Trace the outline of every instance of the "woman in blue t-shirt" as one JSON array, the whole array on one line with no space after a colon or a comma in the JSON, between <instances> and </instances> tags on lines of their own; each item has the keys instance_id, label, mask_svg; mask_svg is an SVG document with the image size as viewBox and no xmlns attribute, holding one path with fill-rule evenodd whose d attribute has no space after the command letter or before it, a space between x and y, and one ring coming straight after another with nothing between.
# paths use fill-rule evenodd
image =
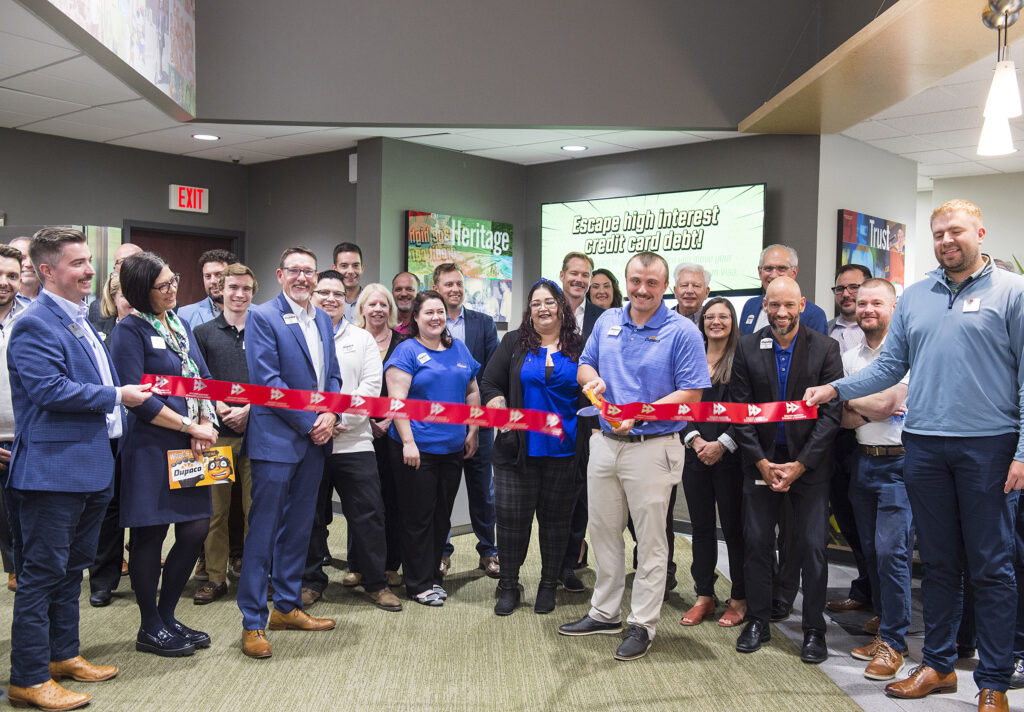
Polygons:
<instances>
[{"instance_id":1,"label":"woman in blue t-shirt","mask_svg":"<svg viewBox=\"0 0 1024 712\"><path fill-rule=\"evenodd\" d=\"M549 613L555 608L555 590L568 540L573 509L585 477L579 466L583 443L577 438L590 430L577 424L580 390L577 381L578 359L583 347L583 336L577 332L573 311L557 285L543 278L530 289L520 328L507 334L486 367L482 381L483 398L488 406L535 409L560 414L566 434L562 438L533 432L499 431L495 439L493 455L498 554L501 565L495 614L511 615L519 600L518 576L528 548L534 514L538 519L542 569L534 609L536 613Z\"/></svg>"},{"instance_id":2,"label":"woman in blue t-shirt","mask_svg":"<svg viewBox=\"0 0 1024 712\"><path fill-rule=\"evenodd\" d=\"M407 594L416 602L430 606L441 606L447 597L438 566L450 526L450 517L460 482L463 460L476 452L478 427L401 419L395 419L389 429L391 461L398 490L398 502L402 520L402 565ZM462 341L453 340L446 328L447 320L444 302L437 291L427 290L418 294L413 302L409 338L398 345L384 367L389 395L393 398L480 405L480 394L475 378L480 367Z\"/></svg>"}]
</instances>

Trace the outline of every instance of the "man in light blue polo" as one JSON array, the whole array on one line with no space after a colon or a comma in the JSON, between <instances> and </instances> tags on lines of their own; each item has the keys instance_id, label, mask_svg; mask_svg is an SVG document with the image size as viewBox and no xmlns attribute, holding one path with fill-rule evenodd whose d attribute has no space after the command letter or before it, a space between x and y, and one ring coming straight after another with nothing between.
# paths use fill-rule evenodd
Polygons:
<instances>
[{"instance_id":1,"label":"man in light blue polo","mask_svg":"<svg viewBox=\"0 0 1024 712\"><path fill-rule=\"evenodd\" d=\"M685 449L678 435L685 424L679 421L624 421L614 426L601 419L601 433L591 436L588 472L588 492L591 542L597 575L589 613L576 622L560 626L561 635L613 634L621 631L621 602L625 586L623 531L630 515L635 525L638 548L638 563L632 591L632 608L627 635L613 657L621 661L643 657L652 642L664 595L668 546L665 523L670 492L681 478ZM605 311L598 319L579 362L578 379L583 388L618 404L630 403L677 404L699 401L710 382L701 334L693 323L662 304L669 284L669 265L656 253L642 252L629 259L625 272L629 305Z\"/></svg>"}]
</instances>

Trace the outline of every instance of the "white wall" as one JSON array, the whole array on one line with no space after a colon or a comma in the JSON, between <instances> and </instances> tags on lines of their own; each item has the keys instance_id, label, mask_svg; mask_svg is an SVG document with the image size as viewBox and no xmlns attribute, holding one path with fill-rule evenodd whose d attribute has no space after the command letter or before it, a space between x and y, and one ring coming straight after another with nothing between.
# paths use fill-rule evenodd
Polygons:
<instances>
[{"instance_id":1,"label":"white wall","mask_svg":"<svg viewBox=\"0 0 1024 712\"><path fill-rule=\"evenodd\" d=\"M948 200L958 198L970 200L981 208L986 232L982 251L995 257L1011 261L1014 254L1024 264L1024 227L1021 208L1024 197L1024 173L1005 174L939 179L934 181L931 203L933 209Z\"/></svg>"},{"instance_id":2,"label":"white wall","mask_svg":"<svg viewBox=\"0 0 1024 712\"><path fill-rule=\"evenodd\" d=\"M847 209L907 224L908 243L916 242L909 237L916 235L917 207L917 166L914 162L840 135L821 135L819 176L816 272L814 300L831 319L834 313L834 299L831 291L836 267L838 210Z\"/></svg>"},{"instance_id":3,"label":"white wall","mask_svg":"<svg viewBox=\"0 0 1024 712\"><path fill-rule=\"evenodd\" d=\"M914 240L908 243L906 259L907 285L925 278L925 273L933 269L937 266L931 239L930 218L933 207L933 193L929 191L920 191L917 197L917 224L916 231L907 233L914 236Z\"/></svg>"}]
</instances>

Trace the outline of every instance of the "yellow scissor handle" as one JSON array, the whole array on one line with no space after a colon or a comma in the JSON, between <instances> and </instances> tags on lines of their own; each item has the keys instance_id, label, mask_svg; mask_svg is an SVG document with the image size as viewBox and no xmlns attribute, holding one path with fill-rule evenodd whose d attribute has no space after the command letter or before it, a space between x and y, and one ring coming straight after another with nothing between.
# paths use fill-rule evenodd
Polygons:
<instances>
[{"instance_id":1,"label":"yellow scissor handle","mask_svg":"<svg viewBox=\"0 0 1024 712\"><path fill-rule=\"evenodd\" d=\"M593 392L593 390L589 390L585 392L585 394L592 404L601 411L602 407L606 400L602 395L598 395ZM613 428L619 427L621 422L605 418Z\"/></svg>"}]
</instances>

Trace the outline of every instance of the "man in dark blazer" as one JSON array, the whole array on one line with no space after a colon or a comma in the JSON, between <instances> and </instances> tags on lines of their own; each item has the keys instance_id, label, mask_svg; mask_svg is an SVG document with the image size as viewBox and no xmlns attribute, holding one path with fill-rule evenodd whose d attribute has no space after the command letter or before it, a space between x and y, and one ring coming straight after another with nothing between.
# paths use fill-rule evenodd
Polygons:
<instances>
[{"instance_id":1,"label":"man in dark blazer","mask_svg":"<svg viewBox=\"0 0 1024 712\"><path fill-rule=\"evenodd\" d=\"M795 552L800 552L804 594L802 622L804 637L801 660L817 664L827 659L824 612L827 580L826 541L827 502L833 465L834 441L840 425L840 405L835 403L819 408L817 419L736 425L736 439L741 449L745 476L743 500L744 507L745 573L748 605L748 622L736 644L738 652L754 652L770 638L769 621L771 612L774 530L780 519L783 502L789 498L794 514ZM741 338L735 354L731 387L734 402L757 403L800 399L806 388L843 372L838 342L800 323L805 301L795 280L780 276L770 283L763 302L770 326Z\"/></svg>"},{"instance_id":2,"label":"man in dark blazer","mask_svg":"<svg viewBox=\"0 0 1024 712\"><path fill-rule=\"evenodd\" d=\"M497 553L495 530L496 521L491 460L493 445L493 429L480 427L477 452L471 457L464 460L463 470L466 482L469 509L473 530L478 540L479 567L491 578L498 578L500 571ZM464 296L463 274L456 263L445 263L436 268L433 275L433 286L441 295L446 307L448 330L452 337L462 340L469 349L474 359L481 364L477 377L478 383L487 363L497 347L497 331L493 319L488 315L465 308L463 304ZM446 545L440 565L443 573L447 571L454 548L449 541Z\"/></svg>"},{"instance_id":3,"label":"man in dark blazer","mask_svg":"<svg viewBox=\"0 0 1024 712\"><path fill-rule=\"evenodd\" d=\"M79 655L79 599L83 571L96 554L101 519L112 495L114 466L111 441L125 432L124 406L137 406L150 397L149 386L120 385L115 369L95 329L88 321L84 298L89 294L92 276L91 256L83 233L69 228L43 228L32 239L29 252L44 287L37 298L13 323L7 355L15 420L15 436L7 485L19 538L20 557L11 636L11 673L8 697L12 705L64 710L86 704L91 696L66 690L56 682L67 677L82 681L106 680L117 674L117 667L93 665Z\"/></svg>"},{"instance_id":4,"label":"man in dark blazer","mask_svg":"<svg viewBox=\"0 0 1024 712\"><path fill-rule=\"evenodd\" d=\"M263 630L333 630L336 621L310 617L301 609L301 581L325 457L331 453L336 414L252 405L242 447L251 464L252 494L249 535L246 540L237 603L243 615L243 652L252 658L266 658L272 652ZM245 332L246 359L251 383L276 388L339 392L341 381L330 317L309 302L317 277L315 254L301 246L284 250L276 274L283 293L249 312ZM274 609L269 617L266 603L268 578L272 578Z\"/></svg>"}]
</instances>

